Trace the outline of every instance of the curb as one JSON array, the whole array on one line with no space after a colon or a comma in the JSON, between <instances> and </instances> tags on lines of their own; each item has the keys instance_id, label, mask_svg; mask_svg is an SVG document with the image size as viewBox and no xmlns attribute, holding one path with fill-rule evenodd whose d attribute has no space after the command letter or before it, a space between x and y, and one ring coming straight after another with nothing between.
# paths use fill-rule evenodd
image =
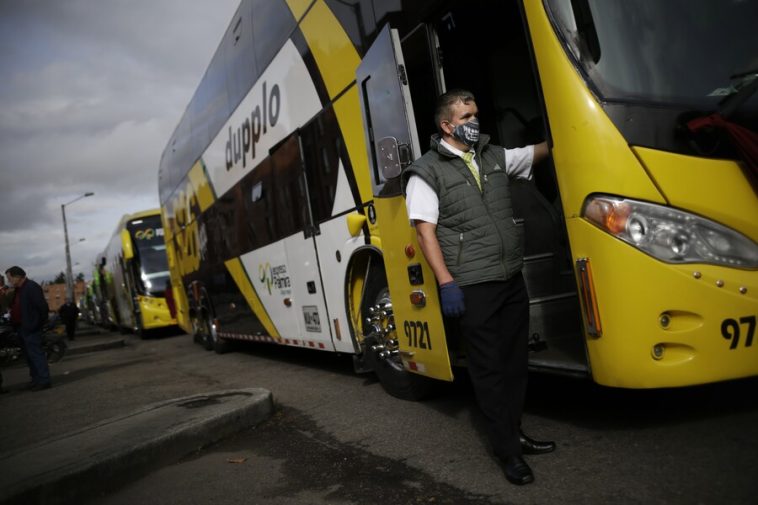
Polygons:
<instances>
[{"instance_id":1,"label":"curb","mask_svg":"<svg viewBox=\"0 0 758 505\"><path fill-rule=\"evenodd\" d=\"M113 418L65 435L3 456L0 460L0 466L5 469L0 475L0 504L39 504L52 505L78 502L95 497L168 464L175 463L183 457L239 431L254 426L268 417L273 410L273 398L270 391L260 388L251 388L194 395L153 404L130 414Z\"/></svg>"},{"instance_id":2,"label":"curb","mask_svg":"<svg viewBox=\"0 0 758 505\"><path fill-rule=\"evenodd\" d=\"M70 343L66 351L66 355L72 355L105 350L116 348L125 347L126 343L125 339L114 340L105 342L72 346Z\"/></svg>"}]
</instances>

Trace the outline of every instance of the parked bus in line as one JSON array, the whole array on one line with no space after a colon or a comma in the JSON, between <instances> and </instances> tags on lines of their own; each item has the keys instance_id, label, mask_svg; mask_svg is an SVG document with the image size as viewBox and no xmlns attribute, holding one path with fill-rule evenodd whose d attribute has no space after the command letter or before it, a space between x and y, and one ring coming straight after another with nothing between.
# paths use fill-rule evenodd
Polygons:
<instances>
[{"instance_id":1,"label":"parked bus in line","mask_svg":"<svg viewBox=\"0 0 758 505\"><path fill-rule=\"evenodd\" d=\"M399 176L404 168L423 153L434 130L434 97L450 88L466 88L476 95L482 131L491 134L493 143L512 148L548 139L551 159L535 169L534 181L510 183L516 215L526 237L524 273L530 297L530 369L590 377L599 384L629 388L659 388L712 382L758 375L758 342L755 337L758 296L758 206L755 166L741 160L742 148L725 133L734 127L758 130L755 20L758 15L756 2L604 0L442 1L243 0L163 153L159 173L160 201L178 324L211 348L224 352L232 341L253 341L353 354L357 371L374 371L390 394L408 398L420 397L433 379L452 380L453 371L466 364L465 347L453 320L442 318L436 280L422 254L408 220ZM697 129L695 123L713 119L713 126Z\"/></svg>"},{"instance_id":2,"label":"parked bus in line","mask_svg":"<svg viewBox=\"0 0 758 505\"><path fill-rule=\"evenodd\" d=\"M98 256L92 281L96 319L99 324L131 331L142 337L150 330L176 325L176 321L171 315L165 297L169 279L165 242L159 209L153 209L123 216L103 253Z\"/></svg>"}]
</instances>

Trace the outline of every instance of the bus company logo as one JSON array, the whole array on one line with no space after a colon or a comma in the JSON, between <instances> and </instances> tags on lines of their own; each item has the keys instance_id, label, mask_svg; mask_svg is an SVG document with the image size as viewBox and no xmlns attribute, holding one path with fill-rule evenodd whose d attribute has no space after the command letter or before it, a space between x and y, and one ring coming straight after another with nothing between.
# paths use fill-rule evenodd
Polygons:
<instances>
[{"instance_id":1,"label":"bus company logo","mask_svg":"<svg viewBox=\"0 0 758 505\"><path fill-rule=\"evenodd\" d=\"M149 240L153 238L155 234L154 230L152 229L146 229L142 230L137 230L135 233L135 238L138 240Z\"/></svg>"},{"instance_id":2,"label":"bus company logo","mask_svg":"<svg viewBox=\"0 0 758 505\"><path fill-rule=\"evenodd\" d=\"M267 84L264 80L262 84L262 101L256 105L249 116L245 118L244 122L233 131L231 124L228 128L228 138L225 149L226 169L230 170L241 161L243 167L247 167L248 153L251 161L256 155L256 145L269 128L273 128L277 123L281 108L281 92L278 84L274 84L269 94L267 90Z\"/></svg>"},{"instance_id":3,"label":"bus company logo","mask_svg":"<svg viewBox=\"0 0 758 505\"><path fill-rule=\"evenodd\" d=\"M286 265L282 265L271 267L269 263L259 265L259 280L267 289L269 294L272 294L272 286L279 290L281 294L289 294L291 285L290 279L287 273Z\"/></svg>"},{"instance_id":4,"label":"bus company logo","mask_svg":"<svg viewBox=\"0 0 758 505\"><path fill-rule=\"evenodd\" d=\"M164 236L162 228L149 228L142 230L137 230L134 235L137 240L150 240L156 237L160 237Z\"/></svg>"}]
</instances>

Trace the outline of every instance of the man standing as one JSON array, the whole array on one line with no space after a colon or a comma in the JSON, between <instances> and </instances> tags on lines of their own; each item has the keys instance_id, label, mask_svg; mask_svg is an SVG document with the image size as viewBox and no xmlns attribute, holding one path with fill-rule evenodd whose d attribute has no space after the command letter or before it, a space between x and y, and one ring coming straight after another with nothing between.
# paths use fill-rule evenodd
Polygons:
<instances>
[{"instance_id":1,"label":"man standing","mask_svg":"<svg viewBox=\"0 0 758 505\"><path fill-rule=\"evenodd\" d=\"M15 295L10 308L10 314L11 322L21 341L23 351L29 367L32 381L31 390L36 391L52 387L47 359L42 347L42 328L48 317L48 305L44 297L43 290L37 283L26 277L26 272L18 266L14 266L5 271L9 282L15 289Z\"/></svg>"},{"instance_id":2,"label":"man standing","mask_svg":"<svg viewBox=\"0 0 758 505\"><path fill-rule=\"evenodd\" d=\"M78 307L69 298L60 308L58 312L65 326L67 337L70 341L75 340L76 325L80 311Z\"/></svg>"},{"instance_id":3,"label":"man standing","mask_svg":"<svg viewBox=\"0 0 758 505\"><path fill-rule=\"evenodd\" d=\"M435 120L439 134L432 136L432 148L405 171L403 176L408 214L414 224L420 246L439 283L442 308L445 317L460 317L460 326L467 345L468 368L478 403L488 422L488 430L495 455L502 461L506 478L514 484L527 484L534 480L533 472L521 455L552 452L556 445L552 442L538 442L524 435L520 428L527 381L529 300L521 270L523 261L523 234L514 221L509 185L509 177L531 178L532 166L547 157L547 143L515 149L507 149L489 144L489 136L479 134L478 111L473 94L463 90L452 90L439 97L436 105Z\"/></svg>"}]
</instances>

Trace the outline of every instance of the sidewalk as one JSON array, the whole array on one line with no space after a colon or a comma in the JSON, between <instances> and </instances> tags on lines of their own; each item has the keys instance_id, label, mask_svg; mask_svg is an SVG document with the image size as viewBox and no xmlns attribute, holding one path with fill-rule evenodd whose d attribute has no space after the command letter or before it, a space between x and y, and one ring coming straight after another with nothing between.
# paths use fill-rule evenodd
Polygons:
<instances>
[{"instance_id":1,"label":"sidewalk","mask_svg":"<svg viewBox=\"0 0 758 505\"><path fill-rule=\"evenodd\" d=\"M79 503L181 458L238 431L258 424L273 411L273 400L270 392L260 388L230 389L189 395L190 388L178 389L171 384L151 384L150 377L155 358L150 352L156 347L165 354L164 348L189 337L185 335L143 341L131 335L122 335L82 324L64 358L50 367L54 388L39 392L27 392L28 371L23 363L3 370L7 394L0 395L0 417L4 426L0 433L0 504L52 504ZM124 387L130 382L143 381L144 387ZM171 397L178 391L184 391L180 396Z\"/></svg>"},{"instance_id":2,"label":"sidewalk","mask_svg":"<svg viewBox=\"0 0 758 505\"><path fill-rule=\"evenodd\" d=\"M86 323L80 323L76 333L74 341L67 341L68 348L65 355L72 355L121 347L126 346L126 337L118 335L95 326L90 325Z\"/></svg>"}]
</instances>

